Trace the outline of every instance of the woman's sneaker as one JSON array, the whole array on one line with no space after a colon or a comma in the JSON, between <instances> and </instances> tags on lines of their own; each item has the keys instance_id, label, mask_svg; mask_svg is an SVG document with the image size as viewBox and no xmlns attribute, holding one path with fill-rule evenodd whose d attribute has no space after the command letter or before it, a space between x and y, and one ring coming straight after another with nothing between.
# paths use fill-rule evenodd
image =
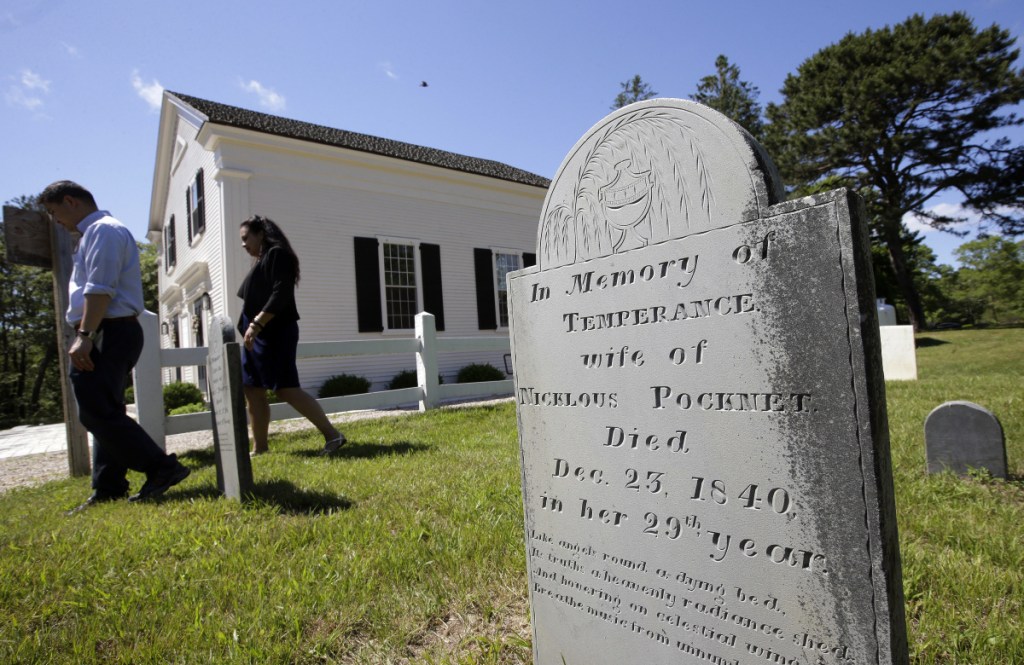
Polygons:
<instances>
[{"instance_id":1,"label":"woman's sneaker","mask_svg":"<svg viewBox=\"0 0 1024 665\"><path fill-rule=\"evenodd\" d=\"M339 436L331 440L326 442L321 454L325 456L332 454L346 444L347 440L344 434L339 434Z\"/></svg>"}]
</instances>

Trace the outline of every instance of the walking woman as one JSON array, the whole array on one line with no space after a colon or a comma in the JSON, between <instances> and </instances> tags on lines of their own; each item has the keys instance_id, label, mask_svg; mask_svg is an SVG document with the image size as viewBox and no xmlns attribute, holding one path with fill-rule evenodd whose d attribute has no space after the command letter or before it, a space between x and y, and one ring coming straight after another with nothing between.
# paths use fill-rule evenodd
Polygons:
<instances>
[{"instance_id":1,"label":"walking woman","mask_svg":"<svg viewBox=\"0 0 1024 665\"><path fill-rule=\"evenodd\" d=\"M237 294L243 300L243 310L237 327L244 337L242 356L243 383L253 437L252 456L268 452L268 433L270 418L270 407L266 391L270 389L319 429L325 439L323 454L331 454L346 443L346 438L331 423L317 401L300 387L296 362L296 355L299 333L297 321L299 317L293 292L300 279L299 260L286 237L276 223L265 217L253 216L240 224L240 237L243 248L255 259Z\"/></svg>"}]
</instances>

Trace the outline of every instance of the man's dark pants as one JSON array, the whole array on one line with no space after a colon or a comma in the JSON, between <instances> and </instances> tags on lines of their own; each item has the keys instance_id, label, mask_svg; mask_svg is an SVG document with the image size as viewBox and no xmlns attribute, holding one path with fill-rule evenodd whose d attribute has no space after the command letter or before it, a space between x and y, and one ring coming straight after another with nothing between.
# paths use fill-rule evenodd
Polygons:
<instances>
[{"instance_id":1,"label":"man's dark pants","mask_svg":"<svg viewBox=\"0 0 1024 665\"><path fill-rule=\"evenodd\" d=\"M82 371L73 367L70 373L82 424L94 437L92 486L97 495L114 497L124 495L130 487L125 474L130 469L150 474L173 462L136 421L126 414L124 396L129 374L140 356L144 341L142 329L136 318L104 320L90 356L95 367L92 371Z\"/></svg>"}]
</instances>

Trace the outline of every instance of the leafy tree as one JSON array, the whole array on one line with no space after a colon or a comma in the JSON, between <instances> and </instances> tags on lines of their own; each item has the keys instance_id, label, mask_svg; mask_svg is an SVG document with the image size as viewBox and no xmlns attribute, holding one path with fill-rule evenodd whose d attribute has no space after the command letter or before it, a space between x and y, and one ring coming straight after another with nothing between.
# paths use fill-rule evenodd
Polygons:
<instances>
[{"instance_id":1,"label":"leafy tree","mask_svg":"<svg viewBox=\"0 0 1024 665\"><path fill-rule=\"evenodd\" d=\"M920 288L923 306L929 321L936 322L948 321L962 323L974 323L977 317L973 314L970 302L960 298L959 271L949 265L932 263L925 282Z\"/></svg>"},{"instance_id":2,"label":"leafy tree","mask_svg":"<svg viewBox=\"0 0 1024 665\"><path fill-rule=\"evenodd\" d=\"M862 193L875 192L867 201L875 241L885 249L895 279L909 309L912 324L919 328L926 320L908 256L904 215L914 213L935 227L953 229L961 219L925 210L926 203L941 191L954 190L962 194L964 206L1011 233L1024 232L1024 146L1014 145L997 131L1024 122L1009 110L1024 98L1024 73L1013 68L1019 54L1008 31L995 26L979 31L963 12L926 18L916 15L896 26L850 35L810 57L784 82L782 103L768 105L767 145L789 186L798 194L808 184L829 176L840 176Z\"/></svg>"},{"instance_id":3,"label":"leafy tree","mask_svg":"<svg viewBox=\"0 0 1024 665\"><path fill-rule=\"evenodd\" d=\"M915 287L922 299L922 304L926 312L930 314L933 310L948 306L948 294L941 293L940 284L936 281L942 273L942 267L936 264L936 256L931 248L924 244L924 238L920 233L904 230L901 240L903 244L909 271ZM903 324L911 320L909 307L896 279L891 264L887 259L887 252L881 245L873 244L871 250L876 294L877 298L885 298L887 302L896 308L898 320Z\"/></svg>"},{"instance_id":4,"label":"leafy tree","mask_svg":"<svg viewBox=\"0 0 1024 665\"><path fill-rule=\"evenodd\" d=\"M158 288L158 282L159 278L156 245L149 243L137 242L140 258L140 263L144 302L145 309L155 313L159 311Z\"/></svg>"},{"instance_id":5,"label":"leafy tree","mask_svg":"<svg viewBox=\"0 0 1024 665\"><path fill-rule=\"evenodd\" d=\"M655 97L658 93L652 89L650 85L643 81L640 75L638 74L631 79L621 83L621 90L615 99L611 108L613 110L620 108L632 103L649 99Z\"/></svg>"},{"instance_id":6,"label":"leafy tree","mask_svg":"<svg viewBox=\"0 0 1024 665\"><path fill-rule=\"evenodd\" d=\"M715 60L716 73L702 78L698 84L697 91L690 98L722 113L742 126L758 141L763 141L764 125L762 118L762 109L758 101L759 89L748 82L740 80L740 70L738 66L730 63L725 55L719 55Z\"/></svg>"},{"instance_id":7,"label":"leafy tree","mask_svg":"<svg viewBox=\"0 0 1024 665\"><path fill-rule=\"evenodd\" d=\"M48 270L8 263L2 222L0 222L0 429L16 425L60 421L63 417L53 300L52 276ZM42 211L35 198L22 196L6 203L11 206Z\"/></svg>"},{"instance_id":8,"label":"leafy tree","mask_svg":"<svg viewBox=\"0 0 1024 665\"><path fill-rule=\"evenodd\" d=\"M979 303L983 318L988 318L995 323L1015 322L1024 319L1024 241L1015 242L999 236L992 235L965 243L954 251L962 267L958 272L959 299Z\"/></svg>"}]
</instances>

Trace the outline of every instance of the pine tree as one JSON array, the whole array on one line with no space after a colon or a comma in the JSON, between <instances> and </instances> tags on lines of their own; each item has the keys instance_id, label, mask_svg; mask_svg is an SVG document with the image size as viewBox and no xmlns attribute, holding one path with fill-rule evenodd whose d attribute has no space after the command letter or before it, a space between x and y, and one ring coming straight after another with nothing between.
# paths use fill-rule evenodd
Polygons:
<instances>
[{"instance_id":1,"label":"pine tree","mask_svg":"<svg viewBox=\"0 0 1024 665\"><path fill-rule=\"evenodd\" d=\"M650 99L656 96L657 92L652 89L650 85L643 81L640 75L636 74L632 79L625 81L620 84L621 90L615 99L611 108L613 110L620 108L632 103L645 100Z\"/></svg>"},{"instance_id":2,"label":"pine tree","mask_svg":"<svg viewBox=\"0 0 1024 665\"><path fill-rule=\"evenodd\" d=\"M757 100L760 93L757 87L748 82L740 80L740 70L738 66L730 63L725 55L719 55L715 61L716 73L702 78L691 98L722 113L742 126L758 141L762 141L764 125L762 117L762 109Z\"/></svg>"},{"instance_id":3,"label":"pine tree","mask_svg":"<svg viewBox=\"0 0 1024 665\"><path fill-rule=\"evenodd\" d=\"M952 228L964 220L927 211L925 205L937 194L951 190L963 196L963 204L1010 233L1024 232L1024 148L999 135L1000 130L1023 123L1010 109L1024 98L1024 74L1013 67L1019 55L1009 32L994 25L979 31L968 16L960 12L926 19L918 14L895 26L847 36L809 58L784 82L782 104L768 106L767 146L794 194L827 177L843 179L856 189L872 195L867 197L874 241L886 250L892 271L910 311L911 323L919 328L925 323L922 305L912 277L906 250L905 214L912 213L937 228Z\"/></svg>"}]
</instances>

